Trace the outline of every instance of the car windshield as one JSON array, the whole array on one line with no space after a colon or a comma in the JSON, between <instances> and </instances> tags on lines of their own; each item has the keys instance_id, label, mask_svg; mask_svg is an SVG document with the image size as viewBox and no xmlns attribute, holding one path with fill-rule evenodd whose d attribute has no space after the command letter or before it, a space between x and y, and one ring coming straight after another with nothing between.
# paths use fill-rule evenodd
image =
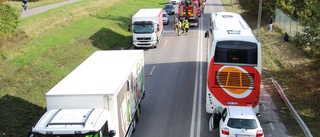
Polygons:
<instances>
[{"instance_id":1,"label":"car windshield","mask_svg":"<svg viewBox=\"0 0 320 137\"><path fill-rule=\"evenodd\" d=\"M173 7L173 5L165 5L165 9L172 9Z\"/></svg>"},{"instance_id":2,"label":"car windshield","mask_svg":"<svg viewBox=\"0 0 320 137\"><path fill-rule=\"evenodd\" d=\"M230 128L243 129L256 129L258 127L257 124L256 120L254 119L244 119L230 118L227 124L227 126L232 127Z\"/></svg>"},{"instance_id":3,"label":"car windshield","mask_svg":"<svg viewBox=\"0 0 320 137\"><path fill-rule=\"evenodd\" d=\"M163 17L167 17L168 15L167 14L163 14Z\"/></svg>"}]
</instances>

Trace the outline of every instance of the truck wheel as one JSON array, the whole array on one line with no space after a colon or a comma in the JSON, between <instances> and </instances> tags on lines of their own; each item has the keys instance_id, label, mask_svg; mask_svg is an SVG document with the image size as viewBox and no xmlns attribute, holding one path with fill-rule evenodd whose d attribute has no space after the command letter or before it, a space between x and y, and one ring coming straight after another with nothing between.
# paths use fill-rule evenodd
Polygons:
<instances>
[{"instance_id":1,"label":"truck wheel","mask_svg":"<svg viewBox=\"0 0 320 137\"><path fill-rule=\"evenodd\" d=\"M137 121L138 123L141 115L141 105L139 104L138 108L135 114L136 123Z\"/></svg>"},{"instance_id":2,"label":"truck wheel","mask_svg":"<svg viewBox=\"0 0 320 137\"><path fill-rule=\"evenodd\" d=\"M136 129L136 120L134 119L132 123L132 129L133 127L132 132L133 133L134 133Z\"/></svg>"},{"instance_id":3,"label":"truck wheel","mask_svg":"<svg viewBox=\"0 0 320 137\"><path fill-rule=\"evenodd\" d=\"M160 43L156 43L153 47L153 48L157 48L157 45Z\"/></svg>"}]
</instances>

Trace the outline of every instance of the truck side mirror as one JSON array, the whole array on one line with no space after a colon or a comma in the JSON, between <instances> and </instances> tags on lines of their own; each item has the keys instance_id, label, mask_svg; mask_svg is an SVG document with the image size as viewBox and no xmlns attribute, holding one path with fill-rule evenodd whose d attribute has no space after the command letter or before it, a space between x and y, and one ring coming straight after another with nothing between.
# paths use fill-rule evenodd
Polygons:
<instances>
[{"instance_id":1,"label":"truck side mirror","mask_svg":"<svg viewBox=\"0 0 320 137\"><path fill-rule=\"evenodd\" d=\"M131 32L131 25L128 25L128 31Z\"/></svg>"},{"instance_id":2,"label":"truck side mirror","mask_svg":"<svg viewBox=\"0 0 320 137\"><path fill-rule=\"evenodd\" d=\"M116 131L114 130L110 130L108 136L111 137L115 136L116 135Z\"/></svg>"},{"instance_id":3,"label":"truck side mirror","mask_svg":"<svg viewBox=\"0 0 320 137\"><path fill-rule=\"evenodd\" d=\"M205 38L209 38L209 31L206 31L205 34Z\"/></svg>"}]
</instances>

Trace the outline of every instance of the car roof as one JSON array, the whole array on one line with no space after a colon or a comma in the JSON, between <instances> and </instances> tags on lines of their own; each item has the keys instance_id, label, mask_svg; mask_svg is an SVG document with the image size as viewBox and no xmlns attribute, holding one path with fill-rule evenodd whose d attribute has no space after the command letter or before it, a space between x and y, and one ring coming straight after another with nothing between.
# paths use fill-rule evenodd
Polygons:
<instances>
[{"instance_id":1,"label":"car roof","mask_svg":"<svg viewBox=\"0 0 320 137\"><path fill-rule=\"evenodd\" d=\"M251 106L230 106L226 107L228 108L228 113L230 118L235 118L250 119L256 119L256 116L254 110Z\"/></svg>"}]
</instances>

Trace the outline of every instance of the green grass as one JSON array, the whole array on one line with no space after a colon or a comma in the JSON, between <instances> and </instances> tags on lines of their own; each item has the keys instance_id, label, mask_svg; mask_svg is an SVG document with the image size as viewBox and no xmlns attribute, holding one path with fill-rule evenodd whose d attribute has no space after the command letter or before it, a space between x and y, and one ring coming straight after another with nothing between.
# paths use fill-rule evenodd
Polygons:
<instances>
[{"instance_id":1,"label":"green grass","mask_svg":"<svg viewBox=\"0 0 320 137\"><path fill-rule=\"evenodd\" d=\"M96 50L121 49L126 49L131 47L132 41L131 33L127 31L127 27L131 22L132 15L141 8L162 7L167 0L85 0L76 3L60 7L28 18L22 19L17 32L13 37L2 43L0 51L0 117L1 121L0 130L0 136L3 132L8 136L24 136L45 112L45 93L75 68Z\"/></svg>"},{"instance_id":2,"label":"green grass","mask_svg":"<svg viewBox=\"0 0 320 137\"><path fill-rule=\"evenodd\" d=\"M270 78L274 78L280 84L289 100L306 124L314 136L320 136L318 128L320 124L315 121L320 121L319 100L320 92L319 74L319 62L313 60L304 55L304 52L295 47L293 43L283 42L284 31L279 27L275 26L274 32L269 32L269 26L265 22L266 19L262 19L262 21L259 38L262 44L263 71L262 75L263 83L266 88L267 92L271 94L273 100L277 107L279 114L291 137L305 137L304 133L279 95L271 81ZM234 12L241 13L253 30L255 32L257 32L257 15L250 15L243 13L236 2L236 0L221 0L226 6L226 10ZM230 4L230 1L234 2Z\"/></svg>"}]
</instances>

